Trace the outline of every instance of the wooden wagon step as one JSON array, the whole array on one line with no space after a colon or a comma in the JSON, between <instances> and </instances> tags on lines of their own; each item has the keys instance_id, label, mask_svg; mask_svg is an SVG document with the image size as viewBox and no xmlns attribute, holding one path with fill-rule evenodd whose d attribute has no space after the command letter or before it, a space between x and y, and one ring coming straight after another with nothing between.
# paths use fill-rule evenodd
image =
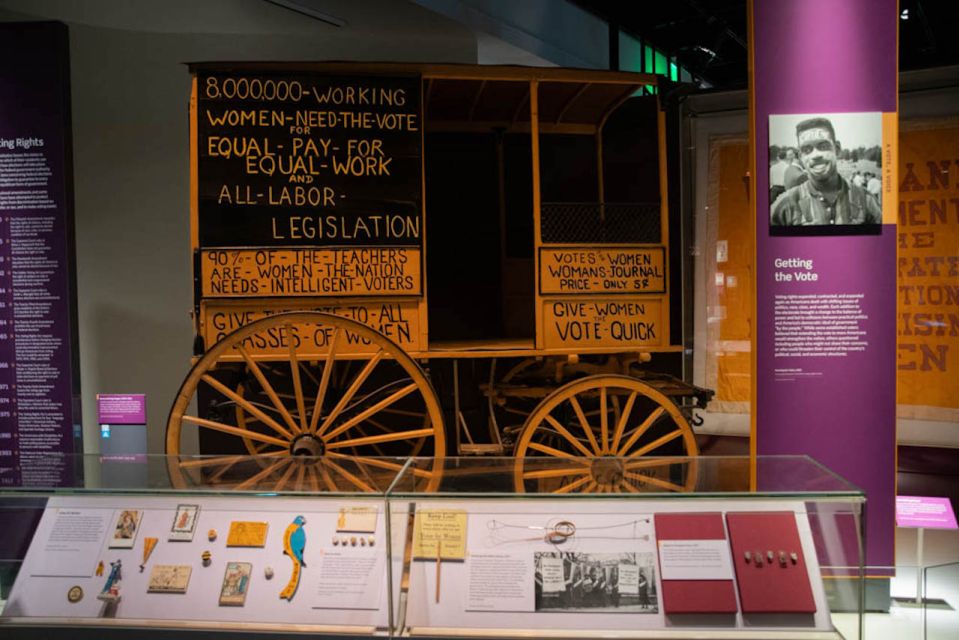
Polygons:
<instances>
[{"instance_id":1,"label":"wooden wagon step","mask_svg":"<svg viewBox=\"0 0 959 640\"><path fill-rule=\"evenodd\" d=\"M496 443L461 443L459 446L459 454L466 456L472 455L481 456L500 456L504 455L504 447Z\"/></svg>"}]
</instances>

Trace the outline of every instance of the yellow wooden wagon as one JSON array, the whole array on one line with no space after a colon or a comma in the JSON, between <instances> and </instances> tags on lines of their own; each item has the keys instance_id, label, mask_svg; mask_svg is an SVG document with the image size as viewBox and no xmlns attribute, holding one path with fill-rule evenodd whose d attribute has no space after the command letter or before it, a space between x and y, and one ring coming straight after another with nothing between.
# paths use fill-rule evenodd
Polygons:
<instances>
[{"instance_id":1,"label":"yellow wooden wagon","mask_svg":"<svg viewBox=\"0 0 959 640\"><path fill-rule=\"evenodd\" d=\"M698 454L690 418L712 395L670 376L647 373L643 366L654 353L682 352L670 334L670 244L668 234L665 121L654 92L656 76L554 68L413 64L315 63L207 63L191 65L191 243L194 260L196 357L169 413L166 445L168 454L218 454L209 458L175 460L170 468L178 482L228 482L245 487L377 490L402 464L389 456L431 455L434 463L417 471L426 485L437 482L446 455L515 455L514 488L575 492L637 491L649 486L681 491L695 485L693 466L663 465L661 457ZM237 478L234 467L242 455L258 455L256 471ZM529 468L528 457L563 459L546 470Z\"/></svg>"}]
</instances>

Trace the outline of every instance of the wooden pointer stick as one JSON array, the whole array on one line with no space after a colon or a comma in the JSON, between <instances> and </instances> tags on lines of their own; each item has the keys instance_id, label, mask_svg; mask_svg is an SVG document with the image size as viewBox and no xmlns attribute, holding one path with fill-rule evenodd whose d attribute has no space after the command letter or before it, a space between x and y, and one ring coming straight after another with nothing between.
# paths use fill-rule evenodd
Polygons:
<instances>
[{"instance_id":1,"label":"wooden pointer stick","mask_svg":"<svg viewBox=\"0 0 959 640\"><path fill-rule=\"evenodd\" d=\"M435 602L439 604L440 598L440 589L441 567L441 540L437 540L436 568L436 574L435 579L436 585L435 598Z\"/></svg>"}]
</instances>

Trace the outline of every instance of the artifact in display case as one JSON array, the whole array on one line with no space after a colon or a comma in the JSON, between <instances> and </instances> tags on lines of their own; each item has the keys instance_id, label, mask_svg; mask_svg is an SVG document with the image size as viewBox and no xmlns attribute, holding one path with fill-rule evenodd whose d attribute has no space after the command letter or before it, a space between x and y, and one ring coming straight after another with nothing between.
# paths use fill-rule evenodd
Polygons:
<instances>
[{"instance_id":1,"label":"artifact in display case","mask_svg":"<svg viewBox=\"0 0 959 640\"><path fill-rule=\"evenodd\" d=\"M777 462L786 478L810 480L794 487L765 480L757 491L749 488L749 465L738 459L696 458L703 493L678 496L652 482L641 491L612 494L553 493L551 481L566 474L579 477L587 472L571 459L526 461L527 473L546 482L540 495L511 495L501 489L515 469L510 460L460 460L433 492L416 492L412 477L417 461L394 484L389 503L394 530L408 530L413 561L407 566L405 608L395 616L404 623L398 632L412 636L499 636L534 634L538 637L638 637L668 630L672 637L792 637L841 638L832 623L814 539L834 548L851 548L833 539L839 528L828 522L829 507L808 508L820 498L833 502L839 494L849 500L836 518L859 517L863 494L810 461L785 458L763 464L763 479ZM807 596L788 607L776 605L763 608L738 595L749 589L776 591L780 572L805 586ZM764 538L766 547L749 538L752 576L742 577L744 556L736 542L738 526ZM445 555L446 542L463 545L463 554L455 559ZM661 459L663 467L688 465L690 459ZM851 564L861 563L861 555L845 559ZM861 548L856 530L853 548ZM404 553L394 541L394 554Z\"/></svg>"},{"instance_id":2,"label":"artifact in display case","mask_svg":"<svg viewBox=\"0 0 959 640\"><path fill-rule=\"evenodd\" d=\"M509 458L447 459L441 481L427 493L420 490L420 471L434 469L435 460L391 460L402 468L386 494L276 493L248 484L232 493L219 484L189 491L200 529L225 531L242 522L263 545L228 546L227 540L157 541L146 561L147 541L165 535L185 500L155 487L133 495L90 489L70 494L52 490L37 509L36 525L0 620L0 632L20 639L36 627L70 626L79 637L96 637L103 627L242 628L264 634L291 632L426 636L638 637L665 633L677 637L775 637L837 639L822 578L830 574L823 560L861 567L861 553L860 522L863 494L809 460L783 457L757 461L758 487L749 488L750 460L734 458L660 459L664 479L696 462L700 492L677 494L652 483L634 492L553 494L554 479L586 473L578 460L526 460L523 468L544 483L540 494L533 483L521 494L511 490L516 461ZM142 547L110 548L122 512L137 512ZM304 470L322 464L320 457L292 460ZM122 572L123 565L144 561L145 572ZM262 470L271 464L258 457L243 463ZM4 499L17 500L18 491L4 490ZM359 463L345 463L353 474L361 473ZM20 496L35 502L36 489ZM858 550L856 557L831 554ZM241 468L236 478L251 477Z\"/></svg>"},{"instance_id":3,"label":"artifact in display case","mask_svg":"<svg viewBox=\"0 0 959 640\"><path fill-rule=\"evenodd\" d=\"M666 614L734 614L738 611L730 556L721 512L707 513L663 513L655 515L655 524L662 578L664 609Z\"/></svg>"},{"instance_id":4,"label":"artifact in display case","mask_svg":"<svg viewBox=\"0 0 959 640\"><path fill-rule=\"evenodd\" d=\"M167 540L172 541L183 541L190 542L193 540L199 513L199 505L189 504L178 504L176 510Z\"/></svg>"},{"instance_id":5,"label":"artifact in display case","mask_svg":"<svg viewBox=\"0 0 959 640\"><path fill-rule=\"evenodd\" d=\"M386 569L391 545L370 545L368 539L386 538L386 519L382 495L342 494L305 496L294 492L282 495L196 487L188 501L163 495L164 491L131 495L81 490L70 496L61 490L37 506L36 525L0 619L0 633L19 627L68 625L78 629L112 625L154 627L255 627L262 631L285 632L292 630L370 634L389 630L389 582ZM194 540L161 541L169 532L173 528L228 531L222 541ZM120 524L124 541L134 521L140 542L134 548L112 548ZM368 533L338 533L344 514L357 514L354 524ZM330 541L333 535L355 536L357 546L334 546ZM279 584L274 579L275 568L288 567ZM293 464L313 467L317 460L296 460ZM144 571L122 571L131 564L142 564ZM247 464L261 469L261 461L251 457ZM273 537L270 531L281 531L285 535Z\"/></svg>"},{"instance_id":6,"label":"artifact in display case","mask_svg":"<svg viewBox=\"0 0 959 640\"><path fill-rule=\"evenodd\" d=\"M768 513L726 513L726 520L734 557L739 595L743 613L814 613L816 608L799 533L795 520L790 512L772 512Z\"/></svg>"}]
</instances>

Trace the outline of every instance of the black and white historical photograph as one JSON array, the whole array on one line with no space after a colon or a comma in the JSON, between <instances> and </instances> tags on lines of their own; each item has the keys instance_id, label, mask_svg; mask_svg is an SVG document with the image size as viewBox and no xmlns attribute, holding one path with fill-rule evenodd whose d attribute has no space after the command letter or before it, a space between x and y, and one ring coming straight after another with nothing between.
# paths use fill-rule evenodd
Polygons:
<instances>
[{"instance_id":1,"label":"black and white historical photograph","mask_svg":"<svg viewBox=\"0 0 959 640\"><path fill-rule=\"evenodd\" d=\"M769 174L770 230L773 235L827 235L833 233L868 233L878 228L882 221L882 115L879 111L858 113L795 114L769 116Z\"/></svg>"},{"instance_id":2,"label":"black and white historical photograph","mask_svg":"<svg viewBox=\"0 0 959 640\"><path fill-rule=\"evenodd\" d=\"M535 552L535 611L658 613L658 596L655 584L655 559L653 553L622 552L618 553L596 553L562 552Z\"/></svg>"}]
</instances>

